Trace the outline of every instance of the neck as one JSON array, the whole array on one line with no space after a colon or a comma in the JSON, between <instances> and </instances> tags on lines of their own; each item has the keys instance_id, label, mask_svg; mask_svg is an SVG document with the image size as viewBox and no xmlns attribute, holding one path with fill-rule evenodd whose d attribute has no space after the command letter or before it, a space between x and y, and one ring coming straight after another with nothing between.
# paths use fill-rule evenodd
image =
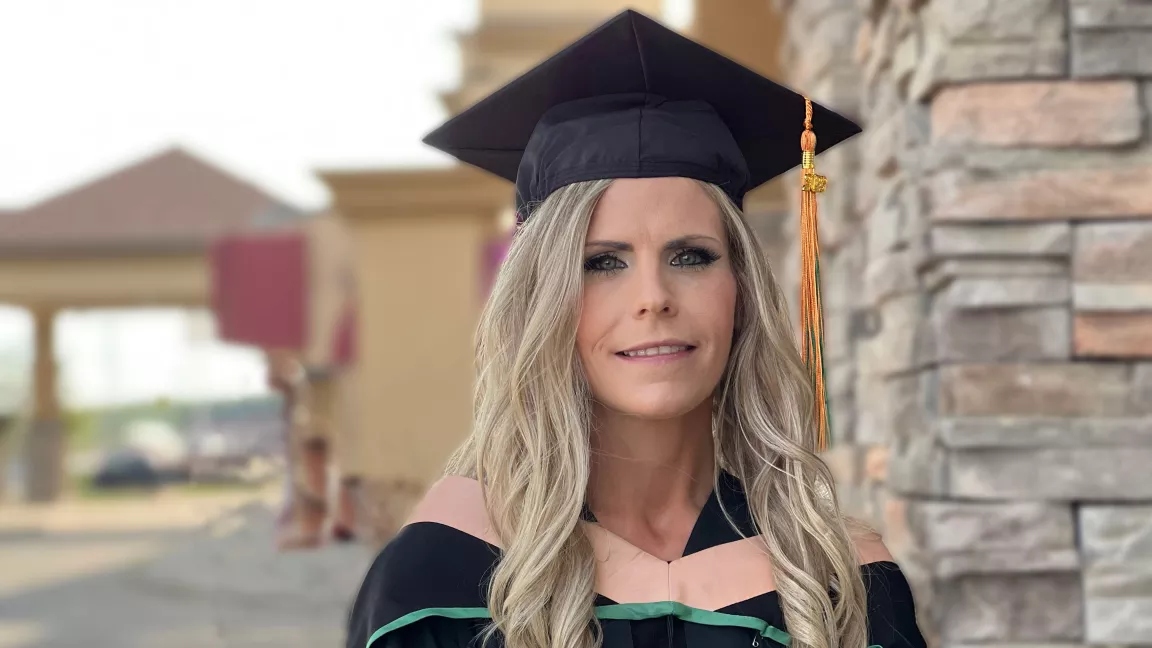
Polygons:
<instances>
[{"instance_id":1,"label":"neck","mask_svg":"<svg viewBox=\"0 0 1152 648\"><path fill-rule=\"evenodd\" d=\"M656 527L662 526L661 522L688 511L694 517L707 501L712 489L715 467L711 415L712 404L710 399L683 416L665 420L640 419L596 406L590 442L592 458L588 498L589 506L598 519L632 520Z\"/></svg>"}]
</instances>

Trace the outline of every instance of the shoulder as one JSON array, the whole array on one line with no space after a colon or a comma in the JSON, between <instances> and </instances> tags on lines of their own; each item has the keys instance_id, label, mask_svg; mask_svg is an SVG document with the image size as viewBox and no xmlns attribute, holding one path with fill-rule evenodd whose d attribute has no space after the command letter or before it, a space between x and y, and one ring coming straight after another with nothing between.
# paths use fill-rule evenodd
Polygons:
<instances>
[{"instance_id":1,"label":"shoulder","mask_svg":"<svg viewBox=\"0 0 1152 648\"><path fill-rule=\"evenodd\" d=\"M857 519L846 519L857 555L866 592L869 635L869 645L877 645L886 648L925 648L925 641L918 626L916 608L910 584L885 544L882 536L876 529Z\"/></svg>"},{"instance_id":2,"label":"shoulder","mask_svg":"<svg viewBox=\"0 0 1152 648\"><path fill-rule=\"evenodd\" d=\"M451 619L479 619L487 615L485 598L486 581L499 557L499 548L486 540L488 524L478 486L465 478L445 478L433 486L405 525L379 553L367 573L355 600L348 628L349 645L365 646L373 641L428 618Z\"/></svg>"},{"instance_id":3,"label":"shoulder","mask_svg":"<svg viewBox=\"0 0 1152 648\"><path fill-rule=\"evenodd\" d=\"M852 518L845 518L858 560L861 565L880 562L894 562L894 558L884 542L881 534L873 527L858 519Z\"/></svg>"},{"instance_id":4,"label":"shoulder","mask_svg":"<svg viewBox=\"0 0 1152 648\"><path fill-rule=\"evenodd\" d=\"M499 542L492 530L479 483L466 477L448 476L436 482L417 505L401 530L380 552L373 567L381 575L380 586L386 591L398 594L416 589L429 589L440 595L445 584L459 583L471 576L478 580L491 568L499 555Z\"/></svg>"}]
</instances>

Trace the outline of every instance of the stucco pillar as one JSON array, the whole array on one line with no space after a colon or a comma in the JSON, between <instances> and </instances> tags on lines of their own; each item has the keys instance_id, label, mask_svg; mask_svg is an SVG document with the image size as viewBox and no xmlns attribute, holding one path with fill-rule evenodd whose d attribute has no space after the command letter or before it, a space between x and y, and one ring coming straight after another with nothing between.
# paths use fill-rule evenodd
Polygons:
<instances>
[{"instance_id":1,"label":"stucco pillar","mask_svg":"<svg viewBox=\"0 0 1152 648\"><path fill-rule=\"evenodd\" d=\"M55 353L55 308L40 307L33 310L35 338L35 355L33 371L33 415L25 447L27 468L25 489L27 499L32 502L50 502L59 498L63 490L65 474L65 454L66 444L65 433L57 390L58 374Z\"/></svg>"}]
</instances>

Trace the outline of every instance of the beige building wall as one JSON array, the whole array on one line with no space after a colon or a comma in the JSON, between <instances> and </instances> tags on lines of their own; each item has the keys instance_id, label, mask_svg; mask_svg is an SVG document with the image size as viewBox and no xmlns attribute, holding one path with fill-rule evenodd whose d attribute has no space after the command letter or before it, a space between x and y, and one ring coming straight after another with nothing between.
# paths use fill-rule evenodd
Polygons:
<instances>
[{"instance_id":1,"label":"beige building wall","mask_svg":"<svg viewBox=\"0 0 1152 648\"><path fill-rule=\"evenodd\" d=\"M360 480L364 524L381 538L388 536L426 485L438 476L448 455L469 433L472 416L473 336L482 298L481 273L484 249L496 231L496 223L509 197L508 183L459 166L448 170L401 173L378 172L325 174L324 178L335 195L335 208L348 225L354 255L359 323L358 356L343 396L351 414L348 426L334 443L342 473Z\"/></svg>"},{"instance_id":2,"label":"beige building wall","mask_svg":"<svg viewBox=\"0 0 1152 648\"><path fill-rule=\"evenodd\" d=\"M395 214L356 223L359 274L361 317L367 328L360 342L362 376L355 395L361 410L360 424L368 433L347 464L353 474L386 474L393 478L423 481L435 475L451 448L462 440L471 426L472 335L479 304L479 285L474 279L481 262L480 254L489 228L478 214L446 213L433 216Z\"/></svg>"}]
</instances>

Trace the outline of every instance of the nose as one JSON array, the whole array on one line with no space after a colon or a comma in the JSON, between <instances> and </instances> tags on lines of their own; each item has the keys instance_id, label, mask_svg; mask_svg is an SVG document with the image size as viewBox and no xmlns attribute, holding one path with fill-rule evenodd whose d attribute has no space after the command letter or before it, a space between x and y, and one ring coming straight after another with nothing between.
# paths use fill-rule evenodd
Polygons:
<instances>
[{"instance_id":1,"label":"nose","mask_svg":"<svg viewBox=\"0 0 1152 648\"><path fill-rule=\"evenodd\" d=\"M659 269L648 264L633 275L636 283L635 317L640 318L654 315L669 316L675 315L677 311L674 295L668 284L667 279Z\"/></svg>"}]
</instances>

